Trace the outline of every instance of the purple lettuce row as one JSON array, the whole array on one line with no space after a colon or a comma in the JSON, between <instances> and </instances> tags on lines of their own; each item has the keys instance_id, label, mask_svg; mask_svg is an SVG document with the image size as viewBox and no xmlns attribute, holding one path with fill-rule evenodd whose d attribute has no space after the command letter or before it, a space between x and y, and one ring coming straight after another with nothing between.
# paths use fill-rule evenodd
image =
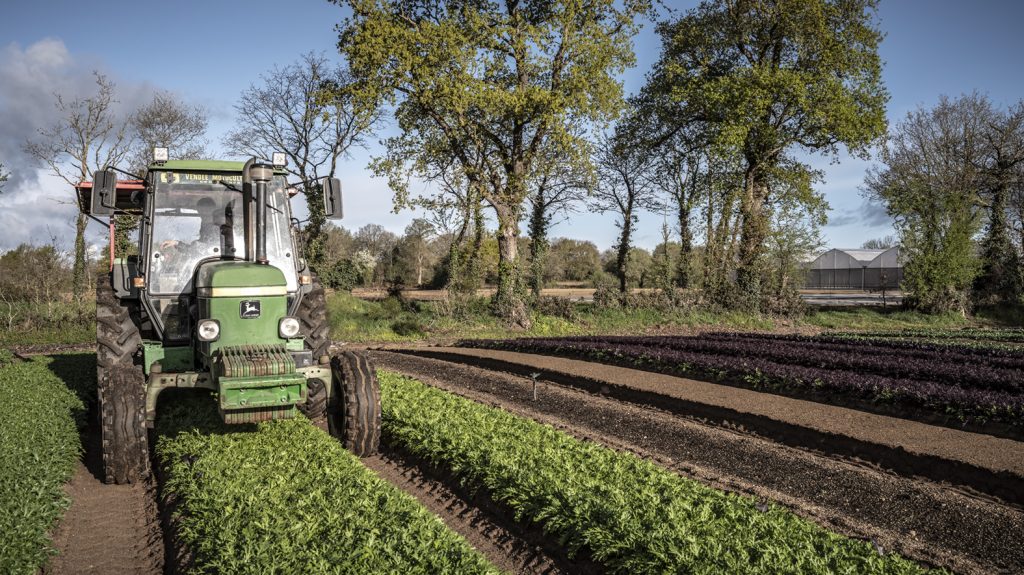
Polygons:
<instances>
[{"instance_id":1,"label":"purple lettuce row","mask_svg":"<svg viewBox=\"0 0 1024 575\"><path fill-rule=\"evenodd\" d=\"M856 345L829 349L833 344L818 344L806 345L790 342L777 342L753 339L669 336L659 337L600 336L582 341L616 345L633 345L748 358L762 358L779 363L834 370L852 371L859 375L867 373L895 378L942 382L967 389L978 388L1017 394L1024 390L1024 371L1017 368L1005 368L935 356L922 358L910 356L895 357L870 351L866 352Z\"/></svg>"},{"instance_id":2,"label":"purple lettuce row","mask_svg":"<svg viewBox=\"0 0 1024 575\"><path fill-rule=\"evenodd\" d=\"M1021 426L1024 413L1024 396L989 390L967 389L933 382L901 379L875 375L864 375L805 366L782 364L760 358L738 358L637 345L614 345L598 342L558 339L520 340L483 340L460 342L464 346L582 357L603 361L624 360L661 370L746 384L759 388L833 392L840 395L881 403L912 406L946 415L954 415L963 420L976 419L983 421L994 419Z\"/></svg>"},{"instance_id":3,"label":"purple lettuce row","mask_svg":"<svg viewBox=\"0 0 1024 575\"><path fill-rule=\"evenodd\" d=\"M951 343L938 343L905 339L897 339L898 332L892 337L864 337L854 334L832 334L813 336L790 334L739 334L719 333L714 335L721 336L756 337L760 339L779 341L810 341L840 343L869 346L882 349L886 349L892 352L915 351L943 354L952 353L965 356L975 356L983 358L1005 358L1011 360L1024 361L1024 349L1019 350L981 346L975 346Z\"/></svg>"},{"instance_id":4,"label":"purple lettuce row","mask_svg":"<svg viewBox=\"0 0 1024 575\"><path fill-rule=\"evenodd\" d=\"M706 339L736 341L777 341L792 345L813 348L841 350L856 349L894 356L922 358L929 359L936 358L948 360L953 357L957 361L980 364L1011 369L1024 369L1024 353L1010 350L972 347L955 347L943 344L936 345L899 340L889 341L876 339L864 340L838 336L784 336L780 338L770 334L711 333L700 336Z\"/></svg>"}]
</instances>

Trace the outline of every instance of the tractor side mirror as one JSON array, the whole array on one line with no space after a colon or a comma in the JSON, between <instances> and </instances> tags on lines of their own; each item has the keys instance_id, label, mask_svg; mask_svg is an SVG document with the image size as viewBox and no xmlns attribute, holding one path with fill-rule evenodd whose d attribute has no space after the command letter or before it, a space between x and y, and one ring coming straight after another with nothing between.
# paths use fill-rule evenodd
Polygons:
<instances>
[{"instance_id":1,"label":"tractor side mirror","mask_svg":"<svg viewBox=\"0 0 1024 575\"><path fill-rule=\"evenodd\" d=\"M94 172L94 179L90 205L90 210L93 216L113 215L116 204L116 193L117 179L116 172L110 169Z\"/></svg>"},{"instance_id":2,"label":"tractor side mirror","mask_svg":"<svg viewBox=\"0 0 1024 575\"><path fill-rule=\"evenodd\" d=\"M342 196L341 184L339 179L335 178L325 178L321 179L321 186L324 197L324 208L326 217L332 219L340 219L343 217Z\"/></svg>"}]
</instances>

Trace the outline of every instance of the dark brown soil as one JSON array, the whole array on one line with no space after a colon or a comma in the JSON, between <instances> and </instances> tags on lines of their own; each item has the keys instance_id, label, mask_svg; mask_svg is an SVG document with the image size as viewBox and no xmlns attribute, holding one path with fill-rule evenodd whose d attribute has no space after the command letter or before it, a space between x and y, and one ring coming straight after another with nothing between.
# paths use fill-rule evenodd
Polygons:
<instances>
[{"instance_id":1,"label":"dark brown soil","mask_svg":"<svg viewBox=\"0 0 1024 575\"><path fill-rule=\"evenodd\" d=\"M378 367L406 373L439 387L558 427L574 435L648 457L677 472L723 489L773 500L832 530L862 539L872 538L885 548L929 564L946 567L961 573L1024 573L1024 546L1019 545L1024 530L1024 511L994 499L979 497L937 482L894 474L851 458L828 456L812 450L795 448L744 431L704 423L653 408L542 381L537 402L532 399L532 382L526 378L474 367L396 353L375 352Z\"/></svg>"},{"instance_id":2,"label":"dark brown soil","mask_svg":"<svg viewBox=\"0 0 1024 575\"><path fill-rule=\"evenodd\" d=\"M524 375L534 372L542 373L544 378L564 385L645 406L656 407L692 418L756 434L787 445L871 462L898 474L927 477L936 481L949 482L977 492L999 497L1012 504L1024 507L1024 442L929 425L924 423L724 385L574 359L483 349L441 348L405 349L407 353Z\"/></svg>"},{"instance_id":3,"label":"dark brown soil","mask_svg":"<svg viewBox=\"0 0 1024 575\"><path fill-rule=\"evenodd\" d=\"M451 478L416 459L384 444L381 454L361 461L380 476L414 497L425 507L436 515L504 572L525 575L547 574L552 575L603 572L594 564L585 560L568 558L562 549L536 529L521 524L483 495L471 496Z\"/></svg>"},{"instance_id":4,"label":"dark brown soil","mask_svg":"<svg viewBox=\"0 0 1024 575\"><path fill-rule=\"evenodd\" d=\"M114 573L155 575L163 572L165 547L156 500L156 488L153 482L128 485L104 484L98 431L91 426L85 438L86 452L66 490L72 502L53 534L54 543L59 554L51 559L43 573L58 575L87 574L105 575Z\"/></svg>"}]
</instances>

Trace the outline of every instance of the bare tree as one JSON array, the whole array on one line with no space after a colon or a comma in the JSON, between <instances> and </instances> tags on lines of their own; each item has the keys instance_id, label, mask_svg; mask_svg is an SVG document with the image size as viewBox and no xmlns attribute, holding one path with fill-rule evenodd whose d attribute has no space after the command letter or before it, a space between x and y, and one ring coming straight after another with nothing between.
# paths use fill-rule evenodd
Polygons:
<instances>
[{"instance_id":1,"label":"bare tree","mask_svg":"<svg viewBox=\"0 0 1024 575\"><path fill-rule=\"evenodd\" d=\"M131 171L141 174L150 162L153 147L167 147L170 159L199 159L206 155L206 143L205 135L208 125L208 117L205 109L197 105L188 105L169 92L163 91L155 94L150 102L135 112L131 118L132 126L136 134L136 143L130 157Z\"/></svg>"},{"instance_id":2,"label":"bare tree","mask_svg":"<svg viewBox=\"0 0 1024 575\"><path fill-rule=\"evenodd\" d=\"M238 127L224 138L224 146L234 154L267 158L274 152L284 152L288 158L287 170L300 179L309 210L309 219L305 231L307 258L314 269L323 261L323 227L325 220L319 189L314 182L320 177L335 177L339 159L345 156L353 146L361 146L379 116L378 112L356 113L344 88L351 82L347 71L328 62L323 55L310 52L303 55L298 61L283 68L275 67L266 75L261 76L262 86L253 85L244 92L236 106Z\"/></svg>"},{"instance_id":3,"label":"bare tree","mask_svg":"<svg viewBox=\"0 0 1024 575\"><path fill-rule=\"evenodd\" d=\"M119 117L115 109L115 84L102 74L94 72L98 92L89 97L79 97L69 101L62 94L56 94L56 107L61 117L55 124L40 129L36 139L25 141L25 152L50 169L51 173L66 181L72 188L81 182L90 180L94 171L119 163L127 156L133 141L129 118ZM85 239L85 230L88 221L85 208L76 196L75 202L79 209L77 217L72 279L72 289L76 296L83 296L87 286L86 277L87 265Z\"/></svg>"},{"instance_id":4,"label":"bare tree","mask_svg":"<svg viewBox=\"0 0 1024 575\"><path fill-rule=\"evenodd\" d=\"M617 255L615 268L620 290L623 294L627 289L628 269L632 236L637 220L639 211L646 209L659 209L657 190L649 176L651 165L650 157L639 148L629 145L628 139L621 131L612 138L604 138L598 147L599 184L590 203L591 209L599 213L613 212L620 218L616 224L620 231L618 241L615 247Z\"/></svg>"},{"instance_id":5,"label":"bare tree","mask_svg":"<svg viewBox=\"0 0 1024 575\"><path fill-rule=\"evenodd\" d=\"M534 297L539 297L543 288L546 256L550 243L548 237L549 230L559 216L571 213L584 201L596 184L595 177L589 165L565 162L557 153L547 153L540 158L532 189L527 198L529 211L528 230L530 241L530 267L528 279L528 285Z\"/></svg>"},{"instance_id":6,"label":"bare tree","mask_svg":"<svg viewBox=\"0 0 1024 575\"><path fill-rule=\"evenodd\" d=\"M0 184L6 183L8 179L10 174L4 171L4 167L2 163L0 163ZM2 193L2 187L0 187L0 193Z\"/></svg>"},{"instance_id":7,"label":"bare tree","mask_svg":"<svg viewBox=\"0 0 1024 575\"><path fill-rule=\"evenodd\" d=\"M863 243L861 247L864 249L888 249L897 245L898 241L895 235L887 235L882 237L869 239Z\"/></svg>"}]
</instances>

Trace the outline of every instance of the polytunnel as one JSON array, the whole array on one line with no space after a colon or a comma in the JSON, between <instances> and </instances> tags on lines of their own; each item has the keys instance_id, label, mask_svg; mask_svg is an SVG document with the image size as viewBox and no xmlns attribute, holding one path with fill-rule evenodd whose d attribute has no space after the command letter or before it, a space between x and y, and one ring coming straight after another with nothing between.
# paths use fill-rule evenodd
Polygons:
<instances>
[{"instance_id":1,"label":"polytunnel","mask_svg":"<svg viewBox=\"0 0 1024 575\"><path fill-rule=\"evenodd\" d=\"M884 288L897 289L902 278L902 262L899 246L886 249L830 249L807 264L807 281L805 287L811 289L852 289L875 290Z\"/></svg>"}]
</instances>

